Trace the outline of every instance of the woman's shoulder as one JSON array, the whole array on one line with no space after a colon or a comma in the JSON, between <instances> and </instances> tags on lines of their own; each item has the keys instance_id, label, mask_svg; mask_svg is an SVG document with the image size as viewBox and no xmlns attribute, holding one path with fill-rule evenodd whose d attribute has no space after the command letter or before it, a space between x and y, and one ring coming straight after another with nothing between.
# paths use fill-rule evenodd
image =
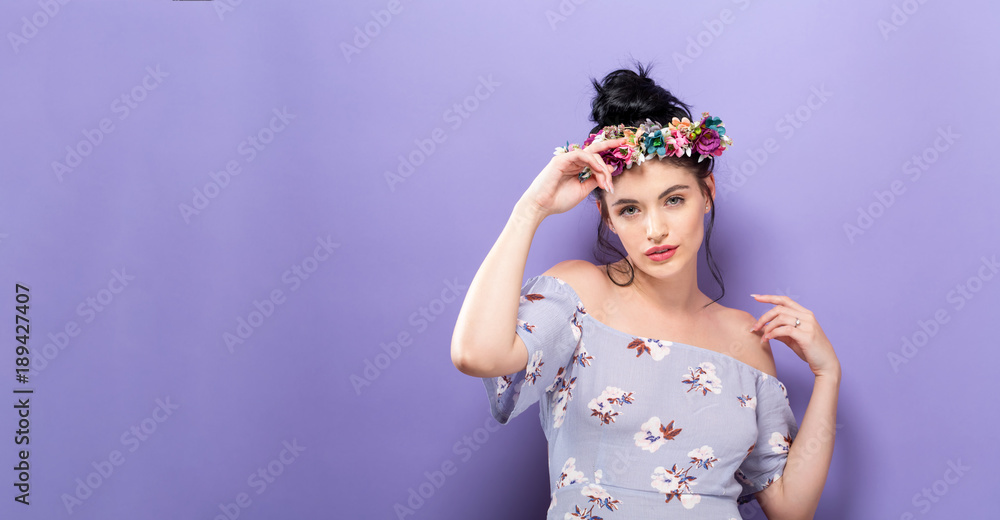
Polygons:
<instances>
[{"instance_id":1,"label":"woman's shoulder","mask_svg":"<svg viewBox=\"0 0 1000 520\"><path fill-rule=\"evenodd\" d=\"M741 361L772 377L777 377L775 364L769 341L761 343L762 334L759 330L755 333L750 331L758 319L748 312L740 309L726 307L719 305L717 321L725 331L725 335L729 340L728 344L733 346L734 351L732 355Z\"/></svg>"},{"instance_id":2,"label":"woman's shoulder","mask_svg":"<svg viewBox=\"0 0 1000 520\"><path fill-rule=\"evenodd\" d=\"M585 309L589 309L604 298L606 287L606 281L607 277L602 268L586 260L572 259L559 262L546 271L542 275L558 278L570 286L580 299Z\"/></svg>"},{"instance_id":3,"label":"woman's shoulder","mask_svg":"<svg viewBox=\"0 0 1000 520\"><path fill-rule=\"evenodd\" d=\"M586 282L593 276L602 274L600 268L589 261L577 259L572 259L559 262L544 272L542 275L551 276L563 279L565 282L569 278L575 279Z\"/></svg>"}]
</instances>

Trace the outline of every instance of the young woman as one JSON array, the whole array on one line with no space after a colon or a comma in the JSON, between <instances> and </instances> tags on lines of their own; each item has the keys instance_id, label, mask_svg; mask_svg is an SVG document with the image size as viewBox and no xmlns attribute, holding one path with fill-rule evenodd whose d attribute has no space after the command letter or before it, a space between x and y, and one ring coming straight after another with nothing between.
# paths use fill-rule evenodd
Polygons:
<instances>
[{"instance_id":1,"label":"young woman","mask_svg":"<svg viewBox=\"0 0 1000 520\"><path fill-rule=\"evenodd\" d=\"M451 347L452 362L463 373L483 379L495 419L504 424L536 402L548 443L551 500L547 519L741 518L737 505L756 499L769 519L804 519L814 517L833 453L835 417L841 371L837 355L811 312L786 296L752 295L773 307L758 318L742 310L722 306L699 290L696 262L705 234L704 216L710 215L707 239L714 221L714 160L731 142L720 119L708 116L692 121L688 106L655 83L640 63L637 70L616 70L597 83L592 116L595 126L585 144L561 147L516 204L508 222L471 283L457 320ZM570 210L590 194L601 216L597 235L601 248L618 251L619 259L598 266L583 260L565 260L520 286L534 232L545 217ZM808 364L815 377L812 395L800 428L790 408L785 387L777 376L768 339L781 340ZM605 234L609 230L620 238L625 254L610 245Z\"/></svg>"}]
</instances>

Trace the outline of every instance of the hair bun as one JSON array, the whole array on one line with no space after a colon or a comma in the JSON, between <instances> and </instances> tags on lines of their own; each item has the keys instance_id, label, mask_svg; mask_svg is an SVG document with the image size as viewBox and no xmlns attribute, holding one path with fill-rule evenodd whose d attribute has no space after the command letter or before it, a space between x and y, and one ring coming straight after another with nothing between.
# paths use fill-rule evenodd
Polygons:
<instances>
[{"instance_id":1,"label":"hair bun","mask_svg":"<svg viewBox=\"0 0 1000 520\"><path fill-rule=\"evenodd\" d=\"M605 126L621 124L636 126L648 118L666 125L674 117L691 119L690 108L667 90L660 86L649 76L652 66L645 66L636 62L637 71L630 69L618 69L606 75L600 83L592 77L591 81L596 93L591 104L591 121L596 124L590 133L595 133Z\"/></svg>"}]
</instances>

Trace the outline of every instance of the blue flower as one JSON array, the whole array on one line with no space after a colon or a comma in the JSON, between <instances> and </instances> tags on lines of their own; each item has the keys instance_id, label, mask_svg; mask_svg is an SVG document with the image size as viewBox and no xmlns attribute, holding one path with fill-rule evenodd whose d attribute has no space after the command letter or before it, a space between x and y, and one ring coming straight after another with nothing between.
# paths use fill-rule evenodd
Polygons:
<instances>
[{"instance_id":1,"label":"blue flower","mask_svg":"<svg viewBox=\"0 0 1000 520\"><path fill-rule=\"evenodd\" d=\"M666 149L661 130L657 130L644 136L644 146L646 154L655 154L661 157L666 154Z\"/></svg>"}]
</instances>

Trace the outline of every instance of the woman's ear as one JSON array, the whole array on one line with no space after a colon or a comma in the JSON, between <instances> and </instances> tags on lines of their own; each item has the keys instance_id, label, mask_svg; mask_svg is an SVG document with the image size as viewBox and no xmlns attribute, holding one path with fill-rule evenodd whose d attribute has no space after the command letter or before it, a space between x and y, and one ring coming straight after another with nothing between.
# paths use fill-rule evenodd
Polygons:
<instances>
[{"instance_id":1,"label":"woman's ear","mask_svg":"<svg viewBox=\"0 0 1000 520\"><path fill-rule=\"evenodd\" d=\"M617 235L617 233L614 229L613 225L608 221L604 222L607 226L612 232L613 233ZM596 201L596 203L598 211L599 218L604 218L599 216L602 214L601 207L601 203L600 201Z\"/></svg>"},{"instance_id":2,"label":"woman's ear","mask_svg":"<svg viewBox=\"0 0 1000 520\"><path fill-rule=\"evenodd\" d=\"M706 179L706 183L709 189L711 196L711 200L714 201L716 196L716 188L715 183L714 172L711 172Z\"/></svg>"}]
</instances>

